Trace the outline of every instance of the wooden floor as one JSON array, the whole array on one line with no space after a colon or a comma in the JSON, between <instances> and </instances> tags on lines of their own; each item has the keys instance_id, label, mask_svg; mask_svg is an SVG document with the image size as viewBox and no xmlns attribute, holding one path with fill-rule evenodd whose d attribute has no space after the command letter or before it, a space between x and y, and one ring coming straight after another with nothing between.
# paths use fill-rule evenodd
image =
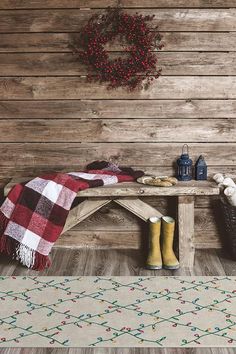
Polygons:
<instances>
[{"instance_id":1,"label":"wooden floor","mask_svg":"<svg viewBox=\"0 0 236 354\"><path fill-rule=\"evenodd\" d=\"M131 349L125 348L115 349L105 348L91 349L93 348L76 349L78 348L64 349L41 349L43 348L35 349L29 348L23 349L2 349L0 352L2 354L236 354L236 349L218 348L213 348L191 349L192 348L186 349L178 349L172 348L164 349L144 348L146 349L130 348Z\"/></svg>"},{"instance_id":2,"label":"wooden floor","mask_svg":"<svg viewBox=\"0 0 236 354\"><path fill-rule=\"evenodd\" d=\"M143 268L145 260L140 250L118 250L112 249L108 250L100 249L79 249L75 250L63 249L54 249L52 253L52 265L50 269L40 273L32 271L20 266L15 262L5 257L1 257L0 268L0 274L3 275L54 275L68 275L66 276L84 275L88 276L95 275L113 276L136 275L173 275L236 275L236 262L229 260L225 254L219 250L197 250L195 260L194 270L190 272L189 270L167 271L168 270L151 271ZM188 349L154 349L152 348L143 350L134 348L130 349L111 349L107 348L89 349L78 349L74 348L68 349L25 349L0 349L0 354L82 354L182 354L230 354L236 353L236 349L216 348Z\"/></svg>"},{"instance_id":3,"label":"wooden floor","mask_svg":"<svg viewBox=\"0 0 236 354\"><path fill-rule=\"evenodd\" d=\"M30 348L24 349L2 349L0 352L2 354L236 354L236 349L218 348L213 348L191 349L192 348L186 349L178 349L172 348L164 349L144 348L146 349L130 348L131 349L125 348L120 348L115 349L107 348L101 348L95 349L89 348L79 349L75 348L67 349L42 349L44 348L34 349Z\"/></svg>"},{"instance_id":4,"label":"wooden floor","mask_svg":"<svg viewBox=\"0 0 236 354\"><path fill-rule=\"evenodd\" d=\"M15 275L20 276L24 275L71 276L83 275L88 276L96 275L101 276L123 276L128 275L133 276L158 275L223 275L236 276L236 263L231 260L220 250L196 250L194 269L191 271L188 269L180 269L176 271L164 270L151 271L144 268L145 262L145 256L141 250L129 249L128 250L122 249L78 249L74 250L63 248L54 248L51 255L52 263L51 267L43 272L33 271L21 266L15 261L10 260L9 257L1 256L0 267L0 275Z\"/></svg>"}]
</instances>

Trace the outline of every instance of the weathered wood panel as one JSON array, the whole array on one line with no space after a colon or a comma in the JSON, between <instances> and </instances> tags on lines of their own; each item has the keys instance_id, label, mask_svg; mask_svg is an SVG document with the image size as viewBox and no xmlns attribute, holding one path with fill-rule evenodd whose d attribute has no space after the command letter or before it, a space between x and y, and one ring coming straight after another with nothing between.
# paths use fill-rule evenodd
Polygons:
<instances>
[{"instance_id":1,"label":"weathered wood panel","mask_svg":"<svg viewBox=\"0 0 236 354\"><path fill-rule=\"evenodd\" d=\"M9 34L3 33L1 35L0 48L0 52L72 52L72 44L74 44L78 38L79 34L75 33L13 33ZM217 52L236 51L236 32L161 32L163 37L162 41L164 45L162 51L213 51ZM121 50L121 46L118 42L108 46L109 50Z\"/></svg>"},{"instance_id":2,"label":"weathered wood panel","mask_svg":"<svg viewBox=\"0 0 236 354\"><path fill-rule=\"evenodd\" d=\"M52 143L48 144L32 143L2 143L1 148L1 168L4 169L15 166L17 168L23 166L29 170L38 166L47 166L52 169L51 164L65 167L76 166L83 169L87 163L97 159L106 159L128 165L145 166L171 166L179 155L182 149L182 143L125 143L121 144L117 143L88 143L84 144L78 143ZM210 166L234 166L236 163L236 143L220 143L216 144L206 143L189 143L191 157L196 158L202 153Z\"/></svg>"},{"instance_id":3,"label":"weathered wood panel","mask_svg":"<svg viewBox=\"0 0 236 354\"><path fill-rule=\"evenodd\" d=\"M161 32L162 37L162 41L164 45L163 51L210 51L220 52L223 51L235 51L235 40L236 32L209 32L211 33L205 32Z\"/></svg>"},{"instance_id":4,"label":"weathered wood panel","mask_svg":"<svg viewBox=\"0 0 236 354\"><path fill-rule=\"evenodd\" d=\"M173 100L152 100L151 105L149 100L72 100L74 101L66 100L37 100L24 102L26 101L0 101L0 118L34 118L66 119L77 118L100 118L105 119L114 118L149 118L158 119L169 118L179 118L183 119L188 118L236 118L236 100L197 100L193 99L181 100Z\"/></svg>"},{"instance_id":5,"label":"weathered wood panel","mask_svg":"<svg viewBox=\"0 0 236 354\"><path fill-rule=\"evenodd\" d=\"M236 76L228 76L224 77L218 76L203 77L199 76L188 76L190 77L176 76L166 77L162 76L157 80L147 89L145 88L131 92L121 88L114 90L107 90L107 86L97 83L88 83L85 77L69 77L5 77L0 78L0 100L11 99L66 99L102 99L168 99L171 97L174 99L190 99L194 98L211 99L229 99L236 98Z\"/></svg>"},{"instance_id":6,"label":"weathered wood panel","mask_svg":"<svg viewBox=\"0 0 236 354\"><path fill-rule=\"evenodd\" d=\"M139 249L143 247L143 236L141 230L135 231L111 231L107 230L103 232L99 231L87 231L84 229L81 231L74 229L61 236L56 243L54 247L57 248L83 248L87 247L91 248L124 249ZM201 229L194 239L193 243L195 248L221 248L222 245L219 234L215 234L215 232L207 230L207 233L202 237L202 231Z\"/></svg>"},{"instance_id":7,"label":"weathered wood panel","mask_svg":"<svg viewBox=\"0 0 236 354\"><path fill-rule=\"evenodd\" d=\"M77 56L69 53L45 54L32 53L28 54L23 53L19 54L9 54L0 54L0 76L54 76L60 75L65 76L85 75L89 72L92 72L86 66L79 63ZM162 75L236 75L236 57L235 53L212 53L184 52L178 53L160 52L157 54L158 60L158 65L162 70ZM111 53L110 58L125 57L126 55L121 52L116 53Z\"/></svg>"},{"instance_id":8,"label":"weathered wood panel","mask_svg":"<svg viewBox=\"0 0 236 354\"><path fill-rule=\"evenodd\" d=\"M17 177L22 176L29 177L35 177L35 176L50 172L66 172L77 171L85 168L85 164L78 163L78 159L73 161L74 163L69 164L64 166L58 159L56 164L52 160L50 165L46 165L37 163L32 167L24 164L18 165L14 164L6 166L1 165L0 174L0 179L4 179L9 181L9 177ZM144 171L148 174L165 175L176 175L176 167L174 164L171 166L149 166L146 164L142 166L136 166L132 163L133 168L138 168ZM223 166L223 170L227 177L236 178L235 166L230 166L226 165L228 166ZM217 166L209 166L208 173L209 179L216 173L222 172L222 165ZM208 203L208 207L214 206L214 198L211 203Z\"/></svg>"},{"instance_id":9,"label":"weathered wood panel","mask_svg":"<svg viewBox=\"0 0 236 354\"><path fill-rule=\"evenodd\" d=\"M68 171L81 169L92 160L102 158L143 169L149 173L174 174L175 167L173 163L181 151L182 142L193 141L190 145L190 154L194 160L203 152L209 166L209 175L222 171L235 177L236 150L235 135L236 90L235 71L236 31L235 14L236 0L119 0L44 0L1 0L0 5L0 53L0 89L0 123L1 161L0 176L19 175L35 175L48 171ZM79 76L86 74L85 68L80 65L72 54L72 46L78 39L80 29L92 14L109 5L117 5L129 8L127 12L155 13L165 46L159 54L159 64L163 69L163 76L148 89L129 93L123 90L107 91L104 85L86 83L86 79ZM83 222L80 226L67 233L61 244L79 245L106 247L139 247L143 245L145 234L144 225L128 213L112 207L98 213ZM215 198L197 198L195 215L196 229L194 243L196 247L220 247L220 234L217 220L221 220L221 215L216 216L218 202ZM176 202L170 198L150 198L150 204L159 208L169 215L175 215ZM106 47L112 52L123 51L118 40ZM84 7L95 10L80 10ZM110 53L114 56L120 53Z\"/></svg>"},{"instance_id":10,"label":"weathered wood panel","mask_svg":"<svg viewBox=\"0 0 236 354\"><path fill-rule=\"evenodd\" d=\"M62 51L71 52L71 44L74 40L69 33L40 33L28 34L30 33L12 34L14 33L8 34L1 34L0 49L1 52L53 52ZM75 36L78 37L78 35Z\"/></svg>"},{"instance_id":11,"label":"weathered wood panel","mask_svg":"<svg viewBox=\"0 0 236 354\"><path fill-rule=\"evenodd\" d=\"M46 10L17 10L17 12L4 10L0 11L0 33L6 32L10 33L19 32L78 32L85 25L88 20L97 10L69 9L59 9L53 10L50 9ZM235 20L236 10L232 9L148 9L142 9L142 15L155 15L152 25L158 25L160 31L236 31L236 24ZM130 9L126 12L133 14L137 12L136 9Z\"/></svg>"},{"instance_id":12,"label":"weathered wood panel","mask_svg":"<svg viewBox=\"0 0 236 354\"><path fill-rule=\"evenodd\" d=\"M56 246L59 247L85 247L120 248L131 248L138 249L146 242L147 234L147 229L144 222L143 222L130 213L128 213L123 209L112 205L109 207L104 207L77 226L67 232L57 241ZM218 228L213 213L208 209L195 209L195 229L194 244L197 248L201 247L212 248L216 248L221 247L221 241ZM170 210L165 206L159 205L160 198L157 198L159 203L151 203L154 205L165 215L170 215L175 218L176 218L175 210Z\"/></svg>"},{"instance_id":13,"label":"weathered wood panel","mask_svg":"<svg viewBox=\"0 0 236 354\"><path fill-rule=\"evenodd\" d=\"M97 232L95 231L105 232L109 230L110 232L119 230L122 232L128 231L132 232L137 231L141 231L140 227L145 227L145 223L141 220L130 213L127 213L126 210L118 206L113 203L112 202L109 206L105 206L97 212L86 219L74 228L72 230L77 230L84 231L82 230ZM197 232L195 237L199 237L203 232L203 230L211 231L211 236L213 233L217 234L217 226L215 221L214 216L211 210L206 208L200 208L196 205L197 208L195 214L195 227ZM177 201L175 197L163 198L159 197L153 198L149 197L147 198L143 198L144 201L148 203L154 207L158 208L162 214L167 215L172 215L175 219L176 215L176 211ZM205 196L203 199L207 199Z\"/></svg>"},{"instance_id":14,"label":"weathered wood panel","mask_svg":"<svg viewBox=\"0 0 236 354\"><path fill-rule=\"evenodd\" d=\"M0 142L25 142L26 135L29 142L80 142L84 143L99 142L153 142L206 142L223 142L225 141L234 143L236 135L236 119L185 119L181 119L165 119L163 125L163 120L155 119L132 119L132 121L128 119L116 119L68 120L44 120L40 119L36 120L0 120ZM188 128L183 135L186 125Z\"/></svg>"},{"instance_id":15,"label":"weathered wood panel","mask_svg":"<svg viewBox=\"0 0 236 354\"><path fill-rule=\"evenodd\" d=\"M112 0L47 0L42 1L40 0L1 0L0 9L7 9L42 8L79 8L83 7L88 8L100 8L119 6L131 8L149 8L182 7L194 7L199 8L204 7L211 8L219 8L236 7L235 0L179 0Z\"/></svg>"}]
</instances>

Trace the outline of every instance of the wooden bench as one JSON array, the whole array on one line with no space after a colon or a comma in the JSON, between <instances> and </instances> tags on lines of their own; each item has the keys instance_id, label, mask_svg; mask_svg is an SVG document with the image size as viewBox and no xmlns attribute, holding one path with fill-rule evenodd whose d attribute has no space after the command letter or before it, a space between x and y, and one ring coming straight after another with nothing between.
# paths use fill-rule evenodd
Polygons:
<instances>
[{"instance_id":1,"label":"wooden bench","mask_svg":"<svg viewBox=\"0 0 236 354\"><path fill-rule=\"evenodd\" d=\"M188 182L179 182L176 186L170 187L154 187L131 182L129 183L123 183L84 190L78 193L78 197L85 199L71 210L64 228L63 233L70 229L98 210L112 201L125 208L146 222L152 216L156 216L160 217L163 215L157 210L146 203L139 197L152 196L167 196L165 197L176 196L178 203L178 218L179 252L180 266L185 267L192 268L194 263L194 253L195 251L193 243L194 229L194 202L195 196L203 196L218 195L220 191L215 182L203 181L192 181ZM15 184L29 180L31 178L21 178L13 179L3 188L5 197L9 191Z\"/></svg>"}]
</instances>

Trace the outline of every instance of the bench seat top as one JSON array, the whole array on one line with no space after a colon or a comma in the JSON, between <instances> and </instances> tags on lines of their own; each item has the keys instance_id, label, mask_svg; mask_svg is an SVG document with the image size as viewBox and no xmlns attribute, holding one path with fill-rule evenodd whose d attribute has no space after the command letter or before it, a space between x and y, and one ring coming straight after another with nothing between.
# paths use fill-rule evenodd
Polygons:
<instances>
[{"instance_id":1,"label":"bench seat top","mask_svg":"<svg viewBox=\"0 0 236 354\"><path fill-rule=\"evenodd\" d=\"M187 182L180 182L176 185L171 187L158 187L145 185L135 182L127 182L99 187L87 189L78 193L78 196L83 197L120 197L155 196L164 196L199 195L220 195L220 190L215 182L209 181L189 181ZM6 196L10 190L15 184L24 182L30 180L32 178L22 177L20 178L14 178L5 186L4 191L4 195Z\"/></svg>"}]
</instances>

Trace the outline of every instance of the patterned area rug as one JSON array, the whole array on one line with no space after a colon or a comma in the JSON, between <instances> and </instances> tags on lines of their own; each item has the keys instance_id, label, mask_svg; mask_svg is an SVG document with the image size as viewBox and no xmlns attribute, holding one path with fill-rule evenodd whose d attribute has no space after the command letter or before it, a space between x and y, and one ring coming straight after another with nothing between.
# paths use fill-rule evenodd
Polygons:
<instances>
[{"instance_id":1,"label":"patterned area rug","mask_svg":"<svg viewBox=\"0 0 236 354\"><path fill-rule=\"evenodd\" d=\"M194 347L199 346L236 347L236 277L185 277L51 277L0 277L0 347Z\"/></svg>"}]
</instances>

